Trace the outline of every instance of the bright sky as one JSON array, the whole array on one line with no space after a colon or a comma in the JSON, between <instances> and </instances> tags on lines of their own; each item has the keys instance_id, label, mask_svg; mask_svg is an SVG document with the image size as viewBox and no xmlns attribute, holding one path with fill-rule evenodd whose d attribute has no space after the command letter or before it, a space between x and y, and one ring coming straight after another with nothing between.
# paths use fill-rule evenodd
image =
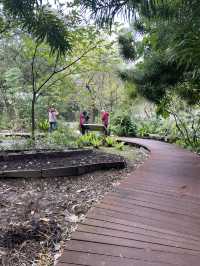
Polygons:
<instances>
[{"instance_id":1,"label":"bright sky","mask_svg":"<svg viewBox=\"0 0 200 266\"><path fill-rule=\"evenodd\" d=\"M60 3L61 4L65 4L71 2L73 2L73 0L47 0L52 6L56 6L55 3L56 1ZM128 27L129 25L129 23L125 21L121 18L120 17L119 15L116 19L116 21L120 23L120 24L124 24L124 27Z\"/></svg>"}]
</instances>

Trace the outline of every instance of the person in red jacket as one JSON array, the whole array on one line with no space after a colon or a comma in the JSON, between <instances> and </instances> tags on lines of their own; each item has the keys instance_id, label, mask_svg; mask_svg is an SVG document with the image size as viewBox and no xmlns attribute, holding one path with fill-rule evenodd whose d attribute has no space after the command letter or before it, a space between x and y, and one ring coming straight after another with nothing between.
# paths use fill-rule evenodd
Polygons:
<instances>
[{"instance_id":1,"label":"person in red jacket","mask_svg":"<svg viewBox=\"0 0 200 266\"><path fill-rule=\"evenodd\" d=\"M86 132L86 128L84 124L88 124L87 123L89 119L89 117L86 111L82 111L84 112L80 113L80 124L79 122L81 134L84 135Z\"/></svg>"},{"instance_id":2,"label":"person in red jacket","mask_svg":"<svg viewBox=\"0 0 200 266\"><path fill-rule=\"evenodd\" d=\"M108 133L108 129L109 119L109 113L104 110L102 110L101 115L102 122L105 128L106 134Z\"/></svg>"}]
</instances>

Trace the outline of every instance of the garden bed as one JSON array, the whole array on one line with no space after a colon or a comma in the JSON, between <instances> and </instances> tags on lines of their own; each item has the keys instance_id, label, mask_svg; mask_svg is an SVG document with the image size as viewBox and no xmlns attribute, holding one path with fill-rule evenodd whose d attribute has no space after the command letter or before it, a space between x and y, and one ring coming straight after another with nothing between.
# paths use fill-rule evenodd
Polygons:
<instances>
[{"instance_id":1,"label":"garden bed","mask_svg":"<svg viewBox=\"0 0 200 266\"><path fill-rule=\"evenodd\" d=\"M97 170L104 170L114 168L120 169L125 167L125 162L124 158L118 155L109 154L102 152L91 150L76 150L72 151L68 151L48 152L50 151L42 152L34 152L16 153L0 154L0 177L51 177L79 175Z\"/></svg>"},{"instance_id":2,"label":"garden bed","mask_svg":"<svg viewBox=\"0 0 200 266\"><path fill-rule=\"evenodd\" d=\"M0 179L0 265L7 266L19 266L26 265L49 266L53 264L60 253L62 245L65 240L70 238L71 232L76 229L77 222L83 220L88 210L102 198L104 194L114 189L122 179L126 178L130 171L139 166L145 160L148 155L145 150L126 146L123 151L117 151L113 148L105 148L98 153L103 154L108 153L105 158L124 155L127 159L127 168L122 170L117 170L101 171L85 174L78 177L74 176L70 177L32 178L11 178ZM85 154L85 161L89 157ZM95 151L93 155L98 156ZM110 153L114 153L111 157Z\"/></svg>"}]
</instances>

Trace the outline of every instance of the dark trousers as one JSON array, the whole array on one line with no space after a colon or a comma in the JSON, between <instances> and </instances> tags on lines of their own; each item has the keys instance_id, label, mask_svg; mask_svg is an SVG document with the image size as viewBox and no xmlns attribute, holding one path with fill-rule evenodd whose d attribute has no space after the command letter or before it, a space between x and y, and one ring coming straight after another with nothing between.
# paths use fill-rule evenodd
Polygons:
<instances>
[{"instance_id":1,"label":"dark trousers","mask_svg":"<svg viewBox=\"0 0 200 266\"><path fill-rule=\"evenodd\" d=\"M56 129L57 129L57 122L49 122L49 132L51 132Z\"/></svg>"},{"instance_id":2,"label":"dark trousers","mask_svg":"<svg viewBox=\"0 0 200 266\"><path fill-rule=\"evenodd\" d=\"M107 137L109 135L108 124L104 123L104 133Z\"/></svg>"},{"instance_id":3,"label":"dark trousers","mask_svg":"<svg viewBox=\"0 0 200 266\"><path fill-rule=\"evenodd\" d=\"M81 125L80 128L81 134L84 135L85 135L86 131L86 129L84 125Z\"/></svg>"}]
</instances>

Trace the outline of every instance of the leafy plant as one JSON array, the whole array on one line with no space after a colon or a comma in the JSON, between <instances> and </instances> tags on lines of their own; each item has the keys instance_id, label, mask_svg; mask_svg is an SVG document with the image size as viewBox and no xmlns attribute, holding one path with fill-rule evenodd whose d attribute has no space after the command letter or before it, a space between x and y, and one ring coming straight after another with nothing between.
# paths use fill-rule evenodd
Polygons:
<instances>
[{"instance_id":1,"label":"leafy plant","mask_svg":"<svg viewBox=\"0 0 200 266\"><path fill-rule=\"evenodd\" d=\"M113 132L114 133L119 136L129 136L133 137L136 136L137 132L137 127L135 123L133 122L128 114L120 114L116 116L115 116L112 122L112 125L111 129Z\"/></svg>"},{"instance_id":2,"label":"leafy plant","mask_svg":"<svg viewBox=\"0 0 200 266\"><path fill-rule=\"evenodd\" d=\"M38 124L39 129L45 132L48 131L49 127L49 125L48 120L42 120L44 121L40 121Z\"/></svg>"},{"instance_id":3,"label":"leafy plant","mask_svg":"<svg viewBox=\"0 0 200 266\"><path fill-rule=\"evenodd\" d=\"M114 147L116 144L116 139L112 137L106 137L105 140L105 145L108 147Z\"/></svg>"},{"instance_id":4,"label":"leafy plant","mask_svg":"<svg viewBox=\"0 0 200 266\"><path fill-rule=\"evenodd\" d=\"M122 151L124 148L125 143L123 142L117 142L115 145L116 149Z\"/></svg>"},{"instance_id":5,"label":"leafy plant","mask_svg":"<svg viewBox=\"0 0 200 266\"><path fill-rule=\"evenodd\" d=\"M47 136L43 139L40 140L40 145L41 145L47 148L77 148L77 144L76 142L77 138L76 135L74 131L67 127L61 127L57 129L59 130L54 131L51 133L47 134Z\"/></svg>"},{"instance_id":6,"label":"leafy plant","mask_svg":"<svg viewBox=\"0 0 200 266\"><path fill-rule=\"evenodd\" d=\"M94 139L91 139L91 144L94 148L98 149L102 144L102 143L101 139L96 138L92 138Z\"/></svg>"},{"instance_id":7,"label":"leafy plant","mask_svg":"<svg viewBox=\"0 0 200 266\"><path fill-rule=\"evenodd\" d=\"M88 146L92 146L96 148L97 148L102 145L102 139L101 137L96 135L96 134L92 132L87 134L86 134L78 138L77 143L78 146L81 147Z\"/></svg>"},{"instance_id":8,"label":"leafy plant","mask_svg":"<svg viewBox=\"0 0 200 266\"><path fill-rule=\"evenodd\" d=\"M86 134L87 135L84 135L78 138L77 143L77 144L79 147L90 146L91 145L91 141L90 136Z\"/></svg>"}]
</instances>

